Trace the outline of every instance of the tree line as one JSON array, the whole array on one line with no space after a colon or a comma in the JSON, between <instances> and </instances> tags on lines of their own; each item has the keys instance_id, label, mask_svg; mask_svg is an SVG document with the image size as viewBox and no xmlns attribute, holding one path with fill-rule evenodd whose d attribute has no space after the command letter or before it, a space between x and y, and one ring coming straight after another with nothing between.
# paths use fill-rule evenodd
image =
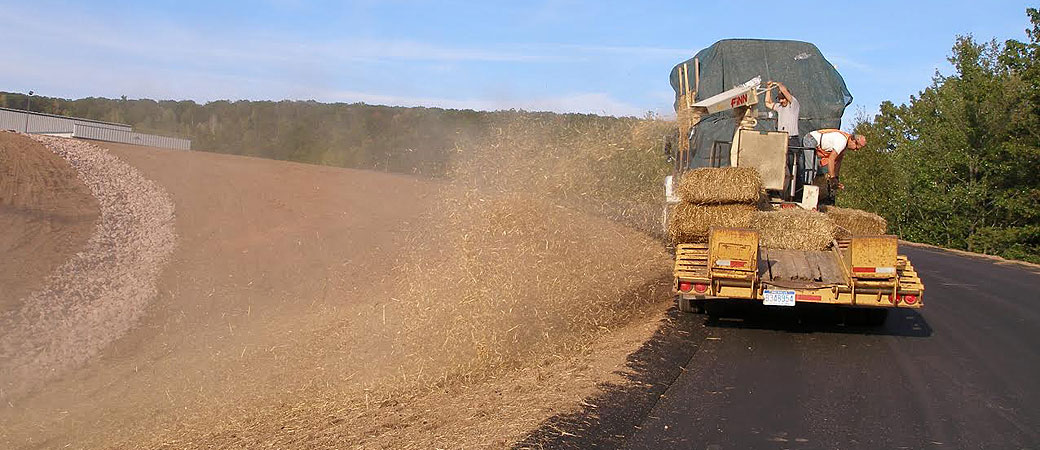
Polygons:
<instances>
[{"instance_id":1,"label":"tree line","mask_svg":"<svg viewBox=\"0 0 1040 450\"><path fill-rule=\"evenodd\" d=\"M520 116L576 123L593 123L605 126L626 124L637 119L606 117L584 114L560 114L511 110L495 112L419 107L400 107L349 103L322 103L314 101L216 101L200 104L193 101L157 101L149 99L112 99L95 97L78 99L67 99L35 95L30 99L22 93L0 92L0 106L132 125L136 131L192 139L192 149L350 168L368 169L433 177L443 177L450 170L452 155L459 143L485 139Z\"/></svg>"},{"instance_id":2,"label":"tree line","mask_svg":"<svg viewBox=\"0 0 1040 450\"><path fill-rule=\"evenodd\" d=\"M886 100L874 118L857 123L856 132L868 136L869 146L846 157L845 192L838 203L876 212L888 219L891 231L909 240L1040 263L1040 64L1036 61L1040 50L1040 11L1028 8L1032 28L1027 29L1028 43L1015 40L979 42L971 36L958 36L949 58L954 70L950 75L935 74L932 84L900 106Z\"/></svg>"},{"instance_id":3,"label":"tree line","mask_svg":"<svg viewBox=\"0 0 1040 450\"><path fill-rule=\"evenodd\" d=\"M217 101L200 104L193 101L157 101L146 99L83 98L74 100L33 95L31 103L25 94L0 92L0 106L21 109L30 106L32 111L86 118L132 125L136 131L190 138L194 149L344 167L380 170L426 176L443 176L456 143L463 137L475 137L483 135L496 115L509 114L418 107L413 108L341 103L328 104L311 101Z\"/></svg>"}]
</instances>

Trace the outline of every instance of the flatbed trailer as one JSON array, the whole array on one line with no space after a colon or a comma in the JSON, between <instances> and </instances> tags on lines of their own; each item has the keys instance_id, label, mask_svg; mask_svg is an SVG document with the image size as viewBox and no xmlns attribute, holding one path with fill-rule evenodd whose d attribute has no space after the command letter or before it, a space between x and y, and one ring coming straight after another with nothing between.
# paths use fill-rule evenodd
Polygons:
<instances>
[{"instance_id":1,"label":"flatbed trailer","mask_svg":"<svg viewBox=\"0 0 1040 450\"><path fill-rule=\"evenodd\" d=\"M924 287L915 269L906 256L898 255L898 239L894 236L856 236L846 240L835 240L827 251L782 250L760 247L758 232L737 228L713 228L707 243L677 245L674 272L674 291L680 310L688 312L702 312L708 303L721 299L744 299L768 306L794 306L798 304L827 304L855 308L869 308L882 313L878 317L883 322L885 311L891 308L922 308Z\"/></svg>"}]
</instances>

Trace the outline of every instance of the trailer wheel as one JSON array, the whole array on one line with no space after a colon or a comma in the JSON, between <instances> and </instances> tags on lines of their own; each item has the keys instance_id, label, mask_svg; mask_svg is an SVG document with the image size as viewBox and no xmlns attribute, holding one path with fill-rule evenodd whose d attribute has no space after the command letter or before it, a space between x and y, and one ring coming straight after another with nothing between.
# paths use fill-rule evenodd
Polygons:
<instances>
[{"instance_id":1,"label":"trailer wheel","mask_svg":"<svg viewBox=\"0 0 1040 450\"><path fill-rule=\"evenodd\" d=\"M887 319L889 311L887 308L872 308L870 309L853 309L845 311L845 321L847 325L866 327L878 327L883 326Z\"/></svg>"},{"instance_id":2,"label":"trailer wheel","mask_svg":"<svg viewBox=\"0 0 1040 450\"><path fill-rule=\"evenodd\" d=\"M693 313L697 311L693 304L693 300L689 299L685 299L681 296L677 296L678 309L682 312L687 313Z\"/></svg>"},{"instance_id":3,"label":"trailer wheel","mask_svg":"<svg viewBox=\"0 0 1040 450\"><path fill-rule=\"evenodd\" d=\"M887 319L890 310L886 308L879 308L877 309L871 309L864 311L865 315L864 320L866 326L873 327L880 327L884 325Z\"/></svg>"}]
</instances>

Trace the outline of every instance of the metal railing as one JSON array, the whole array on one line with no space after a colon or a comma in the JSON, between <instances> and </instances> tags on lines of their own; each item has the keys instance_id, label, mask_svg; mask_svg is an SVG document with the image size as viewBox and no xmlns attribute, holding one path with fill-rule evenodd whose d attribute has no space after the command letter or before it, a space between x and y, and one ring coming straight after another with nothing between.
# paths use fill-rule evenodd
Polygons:
<instances>
[{"instance_id":1,"label":"metal railing","mask_svg":"<svg viewBox=\"0 0 1040 450\"><path fill-rule=\"evenodd\" d=\"M191 141L187 139L134 132L130 125L27 111L0 107L0 130L6 130L37 134L46 134L155 147L186 150L191 150Z\"/></svg>"},{"instance_id":2,"label":"metal railing","mask_svg":"<svg viewBox=\"0 0 1040 450\"><path fill-rule=\"evenodd\" d=\"M137 145L172 149L191 150L191 141L187 139L155 135L123 130L113 129L81 124L75 124L71 137Z\"/></svg>"},{"instance_id":3,"label":"metal railing","mask_svg":"<svg viewBox=\"0 0 1040 450\"><path fill-rule=\"evenodd\" d=\"M112 129L118 129L132 131L132 126L125 124L115 123L43 113L12 109L0 107L0 129L32 133L48 132L55 133L72 133L74 124L80 124Z\"/></svg>"}]
</instances>

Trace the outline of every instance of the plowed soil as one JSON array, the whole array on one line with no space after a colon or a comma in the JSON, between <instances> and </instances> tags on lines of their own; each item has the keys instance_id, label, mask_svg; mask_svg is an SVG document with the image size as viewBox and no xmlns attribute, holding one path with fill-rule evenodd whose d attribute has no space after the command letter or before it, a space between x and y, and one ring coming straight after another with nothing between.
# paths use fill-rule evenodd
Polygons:
<instances>
[{"instance_id":1,"label":"plowed soil","mask_svg":"<svg viewBox=\"0 0 1040 450\"><path fill-rule=\"evenodd\" d=\"M26 136L3 131L0 135L0 312L16 309L21 301L29 292L40 287L45 278L83 246L93 230L98 216L97 203L71 166L59 156Z\"/></svg>"},{"instance_id":2,"label":"plowed soil","mask_svg":"<svg viewBox=\"0 0 1040 450\"><path fill-rule=\"evenodd\" d=\"M111 435L113 430L134 430L142 417L161 416L174 424L184 408L206 402L207 398L234 399L268 389L279 391L299 388L301 383L322 382L321 372L343 373L336 360L289 349L300 339L312 339L329 311L351 308L382 296L373 295L394 261L398 238L421 214L431 184L407 177L196 152L175 152L128 146L112 146L111 152L163 186L177 205L178 247L160 280L158 297L142 323L93 362L25 398L14 400L2 410L3 437L16 446L31 442L46 448L73 443L101 446L127 436ZM48 273L80 248L92 229L91 197L75 187L76 175L61 159L38 144L19 142L17 153L5 148L4 155L18 155L18 163L2 166L30 180L16 185L5 176L5 193L31 193L4 201L4 211L30 211L34 214L5 214L4 244L18 252L5 253L2 291L10 304L38 285ZM19 235L34 237L25 250L7 243ZM12 283L9 267L24 267L22 281ZM54 217L77 219L68 224Z\"/></svg>"}]
</instances>

